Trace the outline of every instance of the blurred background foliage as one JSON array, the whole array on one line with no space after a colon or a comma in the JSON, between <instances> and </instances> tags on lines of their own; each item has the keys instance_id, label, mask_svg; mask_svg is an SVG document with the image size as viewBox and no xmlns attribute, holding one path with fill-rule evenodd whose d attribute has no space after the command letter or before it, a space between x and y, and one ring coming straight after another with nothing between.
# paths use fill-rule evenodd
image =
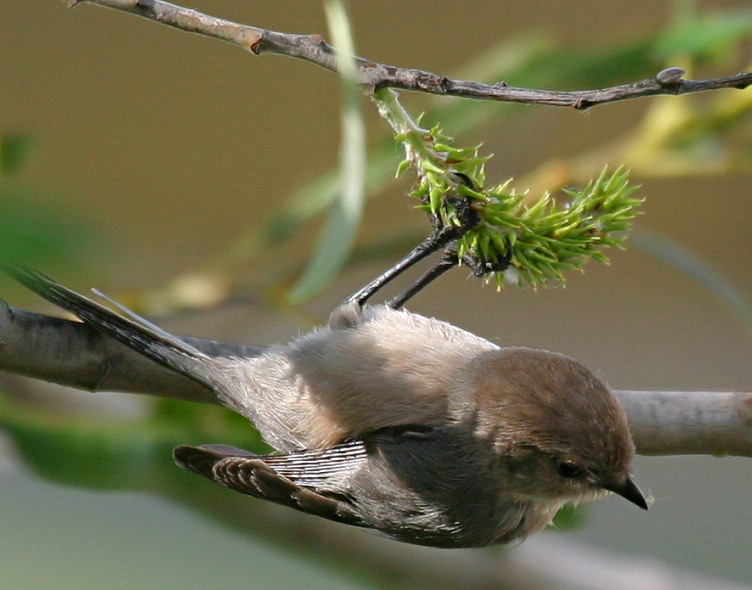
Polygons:
<instances>
[{"instance_id":1,"label":"blurred background foliage","mask_svg":"<svg viewBox=\"0 0 752 590\"><path fill-rule=\"evenodd\" d=\"M0 125L0 256L20 258L81 289L95 284L171 330L256 344L276 342L321 321L339 300L392 263L424 237L429 227L407 196L410 180L393 180L401 149L364 99L368 140L365 215L345 272L333 283L326 277L310 291L322 293L304 305L289 308L285 299L311 254L321 220L337 197L338 89L336 77L306 65L270 57L257 60L222 46L94 7L65 11L59 2L3 8ZM497 294L453 275L415 299L410 308L445 318L500 341L562 350L601 370L616 388L750 389L750 255L748 182L752 161L750 91L729 90L701 95L657 97L580 112L402 94L408 108L470 145L484 141L484 150L497 153L487 169L491 183L513 176L534 195L584 183L607 164L628 166L647 199L646 215L611 269L592 267L565 290ZM602 3L586 2L575 8L538 0L526 6L434 3L437 22L426 28L422 8L387 2L375 17L366 6L351 6L358 53L369 58L491 83L564 90L603 87L650 77L668 65L685 68L688 78L719 77L751 68L752 11L745 2L622 2L604 12ZM199 511L237 532L223 555L260 553L258 542L295 550L299 558L331 572L300 575L325 587L395 583L376 566L336 563L323 547L302 547L308 523L185 474L173 465L170 450L175 445L218 441L260 451L264 445L244 420L225 410L171 402L65 392L10 379L0 400L0 426L7 434L13 463L54 482L82 488L148 492ZM613 549L645 554L743 582L752 578L746 547L751 541L748 518L741 527L717 488L719 477L749 482L749 465L734 463L723 476L709 476L707 493L693 492L689 509L676 499L678 471L637 462L638 478L656 492L657 505L647 516L596 508L577 538L600 543L610 527L633 527ZM212 14L285 31L325 32L320 5L291 2L253 5L206 0L199 8ZM137 577L69 573L80 589L105 582L109 587L208 587L183 550L149 565L158 586ZM0 542L18 562L2 566L3 576L30 583L16 540L32 533L35 510L29 506L24 530L7 529ZM665 506L678 522L695 520L703 534L683 534L670 552L658 532ZM186 538L207 563L221 558L197 539L211 535L186 514ZM268 589L292 583L277 571L260 573ZM247 579L247 569L227 565L220 580ZM14 303L24 301L21 290L4 279L3 294ZM87 532L95 537L112 534L109 522L99 520ZM128 499L113 498L112 509L128 517ZM36 30L45 48L24 39L20 31ZM148 524L130 532L135 543L150 533ZM710 498L719 500L718 512L702 516ZM561 525L584 517L568 514Z\"/></svg>"}]
</instances>

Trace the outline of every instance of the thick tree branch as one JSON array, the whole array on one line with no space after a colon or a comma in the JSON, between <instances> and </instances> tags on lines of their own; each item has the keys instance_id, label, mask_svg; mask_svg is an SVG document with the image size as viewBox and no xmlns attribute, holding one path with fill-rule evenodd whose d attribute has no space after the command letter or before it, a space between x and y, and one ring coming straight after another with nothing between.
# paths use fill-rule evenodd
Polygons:
<instances>
[{"instance_id":1,"label":"thick tree branch","mask_svg":"<svg viewBox=\"0 0 752 590\"><path fill-rule=\"evenodd\" d=\"M357 57L359 83L369 90L391 88L465 98L567 107L583 110L601 104L661 94L683 94L727 88L743 89L752 84L752 73L744 73L716 79L702 80L684 80L682 69L674 67L663 70L653 78L603 89L580 91L553 91L512 87L503 82L491 85L471 81L459 80L416 69L396 67ZM285 33L232 22L160 0L67 0L70 6L88 3L128 12L185 31L203 35L229 42L255 54L272 53L305 60L332 71L337 71L336 51L319 34L305 35Z\"/></svg>"},{"instance_id":2,"label":"thick tree branch","mask_svg":"<svg viewBox=\"0 0 752 590\"><path fill-rule=\"evenodd\" d=\"M0 370L54 382L90 391L113 391L144 394L180 400L216 404L217 400L212 392L190 380L155 363L81 323L15 309L5 305L0 310ZM638 453L644 455L697 454L752 456L752 393L636 391L615 390L627 413ZM248 358L260 354L264 348L192 338L185 339L206 353L217 356Z\"/></svg>"},{"instance_id":3,"label":"thick tree branch","mask_svg":"<svg viewBox=\"0 0 752 590\"><path fill-rule=\"evenodd\" d=\"M744 392L624 391L614 391L627 413L638 454L651 455L707 454L719 456L735 455L752 457L752 393Z\"/></svg>"},{"instance_id":4,"label":"thick tree branch","mask_svg":"<svg viewBox=\"0 0 752 590\"><path fill-rule=\"evenodd\" d=\"M145 394L187 401L215 404L219 403L212 392L187 378L148 360L136 352L82 323L15 309L0 301L0 370L53 382L89 391L112 391ZM208 354L219 356L253 357L264 349L200 339L186 338L189 342Z\"/></svg>"}]
</instances>

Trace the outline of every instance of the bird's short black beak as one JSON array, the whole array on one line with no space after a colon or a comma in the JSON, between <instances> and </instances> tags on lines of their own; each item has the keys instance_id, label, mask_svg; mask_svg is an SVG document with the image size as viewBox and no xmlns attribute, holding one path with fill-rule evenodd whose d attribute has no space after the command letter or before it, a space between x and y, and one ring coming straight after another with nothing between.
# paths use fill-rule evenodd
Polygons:
<instances>
[{"instance_id":1,"label":"bird's short black beak","mask_svg":"<svg viewBox=\"0 0 752 590\"><path fill-rule=\"evenodd\" d=\"M648 505L643 494L631 478L627 476L622 482L603 485L602 487L607 490L616 493L644 510L648 510Z\"/></svg>"}]
</instances>

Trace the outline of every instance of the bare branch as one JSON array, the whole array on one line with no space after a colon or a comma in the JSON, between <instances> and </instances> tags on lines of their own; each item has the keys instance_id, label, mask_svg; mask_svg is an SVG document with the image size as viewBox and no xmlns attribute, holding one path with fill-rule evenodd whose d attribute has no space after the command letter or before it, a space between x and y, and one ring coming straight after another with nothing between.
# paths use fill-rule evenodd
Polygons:
<instances>
[{"instance_id":1,"label":"bare branch","mask_svg":"<svg viewBox=\"0 0 752 590\"><path fill-rule=\"evenodd\" d=\"M470 81L454 79L422 70L398 67L356 58L360 84L371 91L383 88L391 88L465 98L567 107L583 110L597 105L642 97L665 94L675 95L728 88L744 89L752 83L752 72L708 80L683 80L684 71L675 67L665 69L652 78L602 89L579 91L553 91L512 87L503 82L491 85ZM70 6L88 3L119 10L140 16L174 28L215 38L231 43L257 55L272 53L305 60L332 71L337 71L336 50L325 42L322 36L317 34L308 35L290 34L232 22L160 0L70 0Z\"/></svg>"},{"instance_id":2,"label":"bare branch","mask_svg":"<svg viewBox=\"0 0 752 590\"><path fill-rule=\"evenodd\" d=\"M181 400L213 404L219 403L212 392L189 379L157 364L123 345L82 323L15 309L0 301L0 369L10 372L94 392L109 391L144 394ZM263 349L217 342L210 340L187 338L185 339L204 352L217 356L238 356L249 358L257 355Z\"/></svg>"},{"instance_id":3,"label":"bare branch","mask_svg":"<svg viewBox=\"0 0 752 590\"><path fill-rule=\"evenodd\" d=\"M186 401L219 404L213 392L180 375L153 362L82 323L19 310L3 305L0 309L0 370L54 382L90 391L113 391L144 394ZM627 412L638 453L644 455L697 454L752 456L752 393L629 391L616 390L616 394ZM208 354L220 357L250 358L263 353L264 348L193 338L184 339Z\"/></svg>"},{"instance_id":4,"label":"bare branch","mask_svg":"<svg viewBox=\"0 0 752 590\"><path fill-rule=\"evenodd\" d=\"M616 394L627 414L638 453L642 455L708 454L717 456L732 455L752 457L752 393L744 392L622 391L616 390Z\"/></svg>"}]
</instances>

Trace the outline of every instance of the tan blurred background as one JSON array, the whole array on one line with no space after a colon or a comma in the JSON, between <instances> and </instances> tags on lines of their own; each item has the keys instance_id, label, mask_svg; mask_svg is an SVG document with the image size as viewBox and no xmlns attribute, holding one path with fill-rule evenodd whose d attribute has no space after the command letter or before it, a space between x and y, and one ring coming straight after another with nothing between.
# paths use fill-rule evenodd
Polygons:
<instances>
[{"instance_id":1,"label":"tan blurred background","mask_svg":"<svg viewBox=\"0 0 752 590\"><path fill-rule=\"evenodd\" d=\"M92 244L90 282L105 290L158 286L172 275L211 267L233 244L237 234L268 222L294 190L337 163L339 87L336 77L311 65L273 56L255 57L218 42L170 30L124 14L89 6L67 11L61 1L7 2L0 10L0 129L34 136L37 146L17 181L50 199L63 201L72 218L55 220L61 227L85 218L109 239L101 246ZM745 390L752 388L751 330L693 281L641 252L614 253L612 266L589 265L584 275L573 275L565 289L494 292L457 271L415 299L410 309L446 319L504 344L532 345L564 352L582 360L618 388ZM22 472L8 471L0 476L0 504L5 515L0 534L0 586L35 588L65 579L64 588L208 588L199 559L188 558L187 539L202 535L220 550L209 558L228 584L253 574L266 577L265 587L286 587L304 579L309 586L335 587L325 573L289 571L245 538L211 528L188 512L143 496L107 495L51 487ZM579 0L568 3L533 0L493 2L351 3L358 53L375 60L450 74L482 50L527 29L553 32L562 46L596 50L610 41L660 29L671 14L672 2ZM752 584L752 512L749 503L752 475L749 459L639 458L634 465L638 480L657 500L646 515L615 499L596 506L586 528L571 534L573 539ZM637 224L685 243L748 294L752 293L749 175L716 178L642 180L646 214ZM484 142L496 156L487 169L491 180L524 175L546 158L580 151L630 127L648 104L644 101L603 106L587 113L540 108L516 120L503 119L464 143ZM322 8L318 2L203 0L196 8L234 20L289 32L326 32ZM183 331L262 344L295 334L294 321L245 325L235 318L217 323L184 321ZM367 206L365 236L378 235L380 224L417 233L425 220L396 192ZM340 299L382 268L377 265L356 268L307 306L313 318L322 318ZM300 260L310 249L318 225L312 224L281 254L287 262ZM389 132L365 102L372 142ZM412 95L404 101L418 113L428 102ZM86 573L71 565L84 558L98 565ZM147 529L122 525L130 522L163 523ZM153 573L152 586L135 563ZM743 6L745 2L712 2L716 6ZM59 553L68 556L39 560L40 554ZM190 546L206 558L206 549Z\"/></svg>"}]
</instances>

